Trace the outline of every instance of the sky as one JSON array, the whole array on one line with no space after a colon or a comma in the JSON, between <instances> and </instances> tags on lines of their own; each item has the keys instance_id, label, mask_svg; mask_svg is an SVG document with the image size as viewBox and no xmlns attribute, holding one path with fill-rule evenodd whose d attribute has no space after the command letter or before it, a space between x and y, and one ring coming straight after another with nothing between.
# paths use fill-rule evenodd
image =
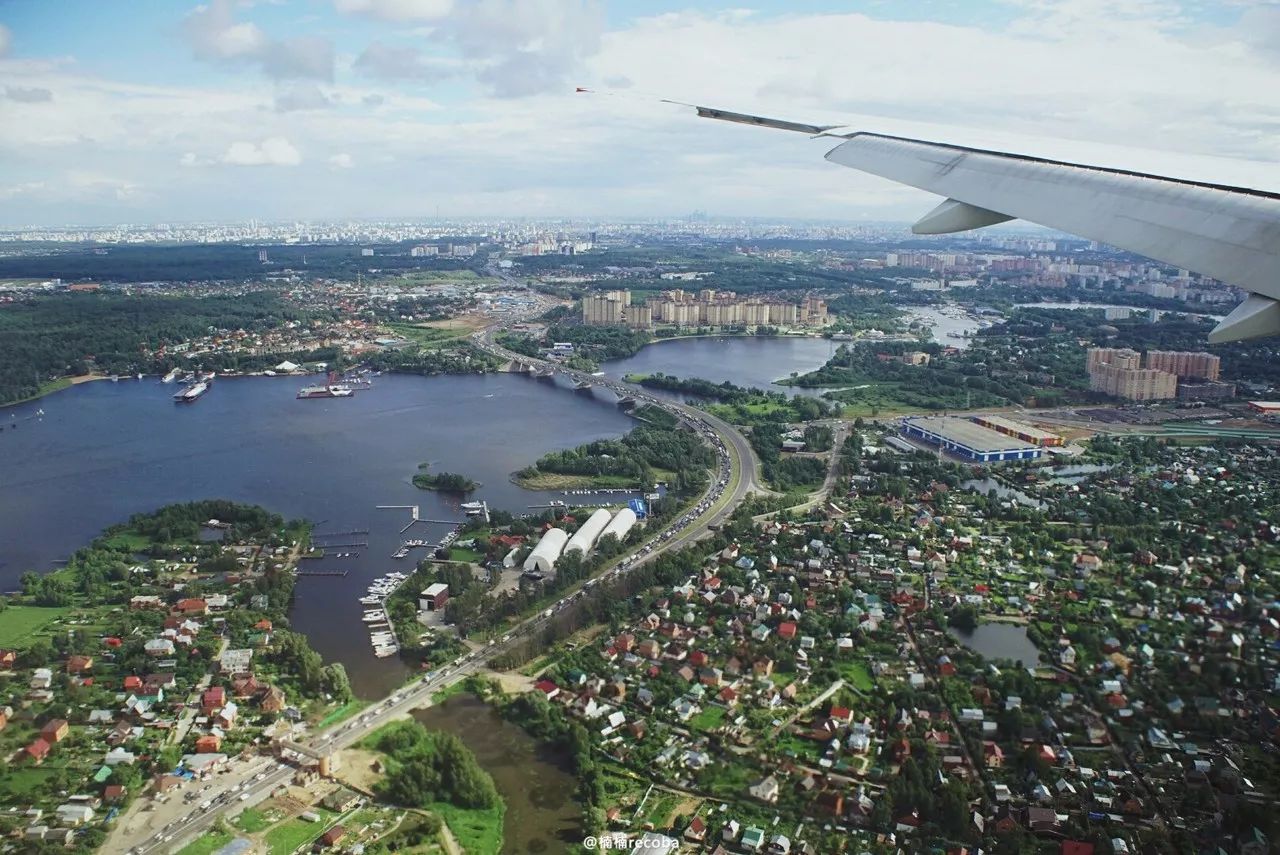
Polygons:
<instances>
[{"instance_id":1,"label":"sky","mask_svg":"<svg viewBox=\"0 0 1280 855\"><path fill-rule=\"evenodd\" d=\"M1280 0L847 0L707 0L209 0L201 4L172 0L0 0L0 226L268 220L419 219L462 217L648 218L703 212L716 216L871 221L916 219L938 201L930 196L823 161L832 140L705 121L664 98L782 117L892 132L909 122L941 138L975 131L1029 139L1099 143L1151 150L1149 172L1175 173L1176 154L1241 160L1253 186L1280 191Z\"/></svg>"}]
</instances>

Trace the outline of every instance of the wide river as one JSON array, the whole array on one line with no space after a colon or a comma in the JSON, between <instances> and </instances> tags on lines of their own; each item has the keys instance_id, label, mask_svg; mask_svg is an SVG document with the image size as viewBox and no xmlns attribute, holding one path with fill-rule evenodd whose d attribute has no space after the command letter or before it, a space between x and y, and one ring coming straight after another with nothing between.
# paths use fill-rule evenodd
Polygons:
<instances>
[{"instance_id":1,"label":"wide river","mask_svg":"<svg viewBox=\"0 0 1280 855\"><path fill-rule=\"evenodd\" d=\"M558 495L523 491L508 479L543 453L626 432L633 424L606 390L584 393L526 376L501 375L430 377L390 375L377 378L373 388L343 400L295 400L302 378L222 378L196 404L175 405L170 398L175 388L152 379L86 383L0 412L0 554L0 591L17 588L22 571L51 569L109 525L169 503L217 497L259 504L287 517L308 517L320 533L369 529L366 546L351 547L357 558L304 561L304 570L348 570L347 576L299 578L291 621L326 659L345 662L357 694L376 697L399 683L405 673L397 660L373 657L358 601L371 579L394 569L411 570L412 559L397 561L390 557L406 536L438 541L449 526L423 523L400 535L410 518L408 509L377 510L378 505L418 505L422 519L462 520L458 499L413 487L411 478L420 462L466 475L484 484L475 494L493 507L519 513ZM812 370L825 362L830 344L823 340L762 338L663 342L605 368L611 374L655 371L761 387L792 372Z\"/></svg>"}]
</instances>

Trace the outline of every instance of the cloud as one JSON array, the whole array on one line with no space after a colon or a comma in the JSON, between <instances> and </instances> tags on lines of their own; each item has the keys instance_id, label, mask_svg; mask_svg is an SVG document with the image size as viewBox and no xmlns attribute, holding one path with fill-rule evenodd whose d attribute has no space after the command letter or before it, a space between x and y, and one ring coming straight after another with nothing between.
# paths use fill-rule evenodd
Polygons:
<instances>
[{"instance_id":1,"label":"cloud","mask_svg":"<svg viewBox=\"0 0 1280 855\"><path fill-rule=\"evenodd\" d=\"M4 25L0 23L0 57L6 56L11 43L11 34L9 29Z\"/></svg>"},{"instance_id":2,"label":"cloud","mask_svg":"<svg viewBox=\"0 0 1280 855\"><path fill-rule=\"evenodd\" d=\"M385 101L385 97L375 93L366 95L361 98L361 102L366 106L375 107L382 105Z\"/></svg>"},{"instance_id":3,"label":"cloud","mask_svg":"<svg viewBox=\"0 0 1280 855\"><path fill-rule=\"evenodd\" d=\"M350 154L344 152L332 155L328 159L328 163L333 167L345 169L349 169L354 166L354 162Z\"/></svg>"},{"instance_id":4,"label":"cloud","mask_svg":"<svg viewBox=\"0 0 1280 855\"><path fill-rule=\"evenodd\" d=\"M53 101L53 94L50 89L39 87L24 87L6 86L4 90L4 96L13 101L25 103L41 103Z\"/></svg>"},{"instance_id":5,"label":"cloud","mask_svg":"<svg viewBox=\"0 0 1280 855\"><path fill-rule=\"evenodd\" d=\"M464 69L496 96L509 99L562 89L583 66L584 61L599 51L605 20L600 0L480 0L457 5L449 12L445 3L404 0L335 0L339 11L371 15L389 20L430 22L425 38L438 47L456 54L461 62L451 63L438 57L428 57L415 48L392 47L378 42L371 43L354 65L369 75L386 79L410 79L436 81Z\"/></svg>"},{"instance_id":6,"label":"cloud","mask_svg":"<svg viewBox=\"0 0 1280 855\"><path fill-rule=\"evenodd\" d=\"M304 36L281 40L273 39L254 23L236 21L231 0L213 0L207 5L198 6L184 17L183 27L186 39L197 58L211 62L256 66L265 74L276 79L308 79L332 81L335 61L333 45L328 39L314 36Z\"/></svg>"},{"instance_id":7,"label":"cloud","mask_svg":"<svg viewBox=\"0 0 1280 855\"><path fill-rule=\"evenodd\" d=\"M273 108L278 112L283 113L296 111L326 109L334 106L334 101L317 86L312 84L299 84L276 94Z\"/></svg>"},{"instance_id":8,"label":"cloud","mask_svg":"<svg viewBox=\"0 0 1280 855\"><path fill-rule=\"evenodd\" d=\"M368 46L356 59L352 67L356 70L371 77L387 80L415 80L430 82L442 80L457 73L457 64L441 59L428 57L418 48L395 46L376 41Z\"/></svg>"},{"instance_id":9,"label":"cloud","mask_svg":"<svg viewBox=\"0 0 1280 855\"><path fill-rule=\"evenodd\" d=\"M259 144L242 141L232 142L220 161L225 164L239 166L298 166L302 161L300 153L287 139L280 137L269 137Z\"/></svg>"},{"instance_id":10,"label":"cloud","mask_svg":"<svg viewBox=\"0 0 1280 855\"><path fill-rule=\"evenodd\" d=\"M347 14L359 14L382 20L397 22L430 21L437 20L450 13L454 5L452 0L334 0L334 6L340 12Z\"/></svg>"}]
</instances>

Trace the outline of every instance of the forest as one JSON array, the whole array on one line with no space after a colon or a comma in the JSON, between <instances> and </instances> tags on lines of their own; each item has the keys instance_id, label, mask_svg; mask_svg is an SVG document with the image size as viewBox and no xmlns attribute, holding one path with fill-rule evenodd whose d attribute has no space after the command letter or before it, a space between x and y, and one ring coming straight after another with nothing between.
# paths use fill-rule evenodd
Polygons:
<instances>
[{"instance_id":1,"label":"forest","mask_svg":"<svg viewBox=\"0 0 1280 855\"><path fill-rule=\"evenodd\" d=\"M463 475L449 472L442 472L433 474L428 471L430 463L421 463L418 471L411 480L415 486L421 489L460 493L472 492L482 485Z\"/></svg>"},{"instance_id":2,"label":"forest","mask_svg":"<svg viewBox=\"0 0 1280 855\"><path fill-rule=\"evenodd\" d=\"M706 470L715 465L715 454L694 432L666 430L643 425L635 428L618 440L599 440L570 449L548 453L539 459L535 465L521 472L520 476L530 476L542 472L579 475L613 475L626 477L638 484L649 485L654 482L654 468L676 473L677 485L671 485L680 491L687 491L706 481Z\"/></svg>"},{"instance_id":3,"label":"forest","mask_svg":"<svg viewBox=\"0 0 1280 855\"><path fill-rule=\"evenodd\" d=\"M0 405L36 395L44 383L60 377L80 375L95 371L106 374L164 371L178 363L174 359L155 361L146 355L159 347L207 334L211 328L256 331L273 329L287 322L306 319L311 315L288 305L278 293L262 291L239 295L211 296L202 298L95 293L40 296L17 301L0 309ZM227 368L213 359L203 368Z\"/></svg>"},{"instance_id":4,"label":"forest","mask_svg":"<svg viewBox=\"0 0 1280 855\"><path fill-rule=\"evenodd\" d=\"M474 755L457 736L447 733L430 731L418 722L406 721L389 725L371 737L372 746L386 756L386 774L377 786L379 796L395 804L423 808L437 802L444 802L466 810L487 809L500 805L501 800L491 777L479 764Z\"/></svg>"}]
</instances>

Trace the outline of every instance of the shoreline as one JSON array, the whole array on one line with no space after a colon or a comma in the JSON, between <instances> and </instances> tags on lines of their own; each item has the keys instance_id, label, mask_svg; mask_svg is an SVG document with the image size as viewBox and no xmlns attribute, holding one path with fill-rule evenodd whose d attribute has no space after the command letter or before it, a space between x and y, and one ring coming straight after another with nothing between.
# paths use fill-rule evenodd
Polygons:
<instances>
[{"instance_id":1,"label":"shoreline","mask_svg":"<svg viewBox=\"0 0 1280 855\"><path fill-rule=\"evenodd\" d=\"M13 407L35 401L71 387L91 382L110 379L108 375L89 374L58 378L57 380L49 381L35 394L25 398L0 404L0 409Z\"/></svg>"}]
</instances>

